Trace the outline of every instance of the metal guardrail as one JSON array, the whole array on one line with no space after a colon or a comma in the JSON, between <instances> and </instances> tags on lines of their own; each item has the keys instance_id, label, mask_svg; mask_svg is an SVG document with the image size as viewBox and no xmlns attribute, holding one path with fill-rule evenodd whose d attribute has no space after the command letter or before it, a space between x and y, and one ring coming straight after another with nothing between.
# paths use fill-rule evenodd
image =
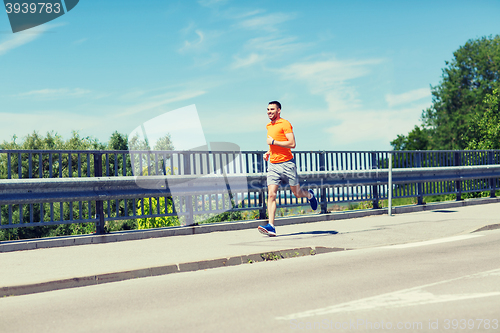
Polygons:
<instances>
[{"instance_id":1,"label":"metal guardrail","mask_svg":"<svg viewBox=\"0 0 500 333\"><path fill-rule=\"evenodd\" d=\"M77 178L51 179L14 179L2 181L0 189L0 205L60 202L75 201L91 201L159 197L169 197L173 195L188 196L202 195L207 193L221 194L227 191L227 186L231 183L231 191L236 192L247 191L258 192L267 189L265 173L257 174L232 174L224 176L215 175L199 176L173 176L127 177ZM397 169L392 171L392 184L422 183L440 181L462 181L476 179L500 178L500 165L484 166ZM299 173L301 186L307 188L323 189L332 187L376 185L385 185L389 183L389 169L376 169L363 171L326 171ZM171 187L183 187L172 192ZM495 191L497 187L493 186L490 190Z\"/></svg>"},{"instance_id":2,"label":"metal guardrail","mask_svg":"<svg viewBox=\"0 0 500 333\"><path fill-rule=\"evenodd\" d=\"M0 205L28 205L59 202L97 202L105 200L120 200L179 196L184 197L194 197L208 193L212 195L221 195L226 192L230 183L232 193L239 193L243 191L254 194L255 200L265 194L266 188L265 181L267 176L263 173L242 175L238 174L197 176L172 176L124 177L43 179L12 179L2 181L0 189ZM319 197L320 205L325 208L328 202L325 191L330 189L350 187L371 186L384 187L385 191L380 192L385 194L377 199L385 199L388 193L389 169L373 169L375 170L305 172L299 175L301 185L306 188L314 188L321 194ZM481 166L396 169L392 171L392 184L399 185L433 182L462 181L478 179L490 180L500 178L500 164L490 166ZM494 196L496 186L495 182L489 182L491 195ZM13 224L11 220L8 224L1 227L14 227L25 226L25 224ZM247 207L246 209L265 209L265 204L258 207ZM179 215L188 215L189 211L183 211ZM419 192L417 196L423 196L424 192ZM175 193L170 189L177 186ZM38 224L31 220L31 224ZM95 222L101 222L96 218Z\"/></svg>"},{"instance_id":3,"label":"metal guardrail","mask_svg":"<svg viewBox=\"0 0 500 333\"><path fill-rule=\"evenodd\" d=\"M71 223L94 222L98 233L103 233L105 221L168 216L183 216L187 224L195 223L195 217L232 210L258 210L260 218L266 218L265 162L262 151L230 152L184 151L140 151L136 152L116 151L104 151L0 150L0 229ZM415 197L420 205L426 195L455 194L458 201L464 192L489 191L492 197L499 186L500 169L500 151L414 151L392 152L294 152L302 187L315 188L320 201L321 213L327 213L328 205L360 201L372 201L375 209L380 201L385 199ZM294 198L289 190L281 189L277 199L278 208L308 205L307 200ZM153 207L152 200L170 200L174 197L172 211L161 211L160 204L156 205L156 212L146 206ZM390 157L393 175L391 192L388 185ZM136 178L132 174L144 175Z\"/></svg>"}]
</instances>

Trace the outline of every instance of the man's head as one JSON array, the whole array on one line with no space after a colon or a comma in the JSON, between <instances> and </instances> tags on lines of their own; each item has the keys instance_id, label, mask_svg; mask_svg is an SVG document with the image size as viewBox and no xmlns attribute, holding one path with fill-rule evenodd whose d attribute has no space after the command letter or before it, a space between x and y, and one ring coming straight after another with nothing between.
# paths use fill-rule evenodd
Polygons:
<instances>
[{"instance_id":1,"label":"man's head","mask_svg":"<svg viewBox=\"0 0 500 333\"><path fill-rule=\"evenodd\" d=\"M269 102L267 109L267 113L270 120L273 121L280 119L281 104L277 101L271 101L273 102Z\"/></svg>"}]
</instances>

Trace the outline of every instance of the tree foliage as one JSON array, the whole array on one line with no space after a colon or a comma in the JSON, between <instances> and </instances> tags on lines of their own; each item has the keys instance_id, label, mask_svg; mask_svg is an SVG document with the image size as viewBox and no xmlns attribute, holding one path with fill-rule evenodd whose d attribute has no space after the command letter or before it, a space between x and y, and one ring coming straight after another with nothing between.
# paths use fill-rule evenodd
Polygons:
<instances>
[{"instance_id":1,"label":"tree foliage","mask_svg":"<svg viewBox=\"0 0 500 333\"><path fill-rule=\"evenodd\" d=\"M398 135L396 139L391 142L394 150L425 150L429 145L430 135L428 129L415 125L414 129L406 136L402 135Z\"/></svg>"},{"instance_id":2,"label":"tree foliage","mask_svg":"<svg viewBox=\"0 0 500 333\"><path fill-rule=\"evenodd\" d=\"M83 137L77 132L73 131L71 137L65 141L58 133L49 132L44 136L35 131L19 141L17 136L13 136L10 142L5 141L0 144L0 149L15 150L99 150L120 148L126 150L127 136L114 132L109 143L116 145L111 147L95 138L89 136ZM35 238L77 234L87 234L95 231L95 223L81 223L79 224L67 224L21 228L4 229L0 230L0 240ZM40 154L41 162L40 164L37 157L31 167L32 177L50 177L50 169L53 169L52 177L59 177L58 171L60 166L63 178L69 176L70 163L68 154L61 154L61 160L56 152L53 156L51 163L48 154ZM54 220L68 220L72 211L74 216L78 216L79 208L76 202L72 206L68 203L56 203L51 207L47 202L43 207L43 221L50 221L53 214ZM42 213L41 205L37 204L32 206L32 211L25 208L20 211L19 205L12 205L12 220L17 223L21 220L25 222L30 221L30 214L33 214L33 221L40 221ZM21 178L29 178L28 159L22 153L20 160L17 154L13 154L10 160L11 170L17 170L20 162L22 166ZM0 154L0 179L6 179L9 161L6 154ZM83 159L82 173L87 173L87 168L91 169L89 174L93 175L93 164ZM5 205L1 207L2 221L8 221L9 207ZM71 169L76 175L77 160L74 154L71 163ZM87 216L89 208L85 203L81 211L83 216ZM19 177L15 171L12 176ZM114 161L110 161L110 165L113 165Z\"/></svg>"},{"instance_id":3,"label":"tree foliage","mask_svg":"<svg viewBox=\"0 0 500 333\"><path fill-rule=\"evenodd\" d=\"M422 149L465 149L468 145L469 140L478 140L477 133L470 129L475 117L482 117L486 110L483 101L486 96L492 93L494 89L500 87L500 36L496 35L468 41L453 54L453 60L445 62L446 66L442 71L442 80L439 85L432 87L432 106L423 112L421 129L417 126L406 136L400 136L390 143L396 149L410 146L415 142L410 139L410 136L418 138L417 145ZM425 128L424 136L421 135Z\"/></svg>"},{"instance_id":4,"label":"tree foliage","mask_svg":"<svg viewBox=\"0 0 500 333\"><path fill-rule=\"evenodd\" d=\"M90 136L82 137L80 135L77 131L73 131L71 136L68 140L64 140L60 135L52 131L47 133L45 138L36 131L35 131L25 137L20 143L16 142L18 138L15 134L10 142L5 141L0 144L0 149L12 149L35 150L62 150L66 149L81 150L98 150L105 149L107 145L99 142L99 140Z\"/></svg>"},{"instance_id":5,"label":"tree foliage","mask_svg":"<svg viewBox=\"0 0 500 333\"><path fill-rule=\"evenodd\" d=\"M111 150L128 150L128 140L126 135L118 133L116 130L115 132L113 132L108 143L108 147L107 148Z\"/></svg>"},{"instance_id":6,"label":"tree foliage","mask_svg":"<svg viewBox=\"0 0 500 333\"><path fill-rule=\"evenodd\" d=\"M158 151L163 150L167 151L170 150L174 150L174 146L170 134L166 134L165 136L161 137L155 142L154 149L151 149L150 141L146 138L142 140L137 133L134 136L130 138L129 143L130 150L134 150L138 151L145 150L154 150Z\"/></svg>"},{"instance_id":7,"label":"tree foliage","mask_svg":"<svg viewBox=\"0 0 500 333\"><path fill-rule=\"evenodd\" d=\"M473 115L470 127L471 138L465 138L468 143L467 149L476 150L496 149L500 149L500 94L498 89L495 89L492 94L486 95L483 104L486 110L483 114L477 113Z\"/></svg>"}]
</instances>

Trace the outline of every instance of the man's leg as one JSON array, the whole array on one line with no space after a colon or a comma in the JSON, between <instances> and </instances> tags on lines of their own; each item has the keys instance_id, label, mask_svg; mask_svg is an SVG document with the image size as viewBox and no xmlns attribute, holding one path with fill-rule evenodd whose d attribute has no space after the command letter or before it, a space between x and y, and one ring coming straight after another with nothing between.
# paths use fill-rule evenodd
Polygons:
<instances>
[{"instance_id":1,"label":"man's leg","mask_svg":"<svg viewBox=\"0 0 500 333\"><path fill-rule=\"evenodd\" d=\"M312 196L310 192L306 191L301 188L300 189L300 185L295 185L297 186L290 186L290 188L295 196L298 198L302 198L305 197L309 199L311 199Z\"/></svg>"},{"instance_id":2,"label":"man's leg","mask_svg":"<svg viewBox=\"0 0 500 333\"><path fill-rule=\"evenodd\" d=\"M294 195L298 198L304 198L304 197L308 199L311 206L312 210L317 210L318 202L314 195L314 192L311 190L306 191L301 188L300 185L297 172L297 168L294 159L284 165L285 174L288 179L289 185L290 183L290 188Z\"/></svg>"},{"instance_id":3,"label":"man's leg","mask_svg":"<svg viewBox=\"0 0 500 333\"><path fill-rule=\"evenodd\" d=\"M318 206L318 202L314 195L313 191L312 190L306 191L300 188L300 185L296 185L294 186L290 186L291 189L294 194L297 198L301 198L305 197L308 198L310 204L313 211L315 211L316 210Z\"/></svg>"},{"instance_id":4,"label":"man's leg","mask_svg":"<svg viewBox=\"0 0 500 333\"><path fill-rule=\"evenodd\" d=\"M277 204L276 203L276 198L278 189L278 185L268 185L268 208L269 224L274 225L275 216Z\"/></svg>"}]
</instances>

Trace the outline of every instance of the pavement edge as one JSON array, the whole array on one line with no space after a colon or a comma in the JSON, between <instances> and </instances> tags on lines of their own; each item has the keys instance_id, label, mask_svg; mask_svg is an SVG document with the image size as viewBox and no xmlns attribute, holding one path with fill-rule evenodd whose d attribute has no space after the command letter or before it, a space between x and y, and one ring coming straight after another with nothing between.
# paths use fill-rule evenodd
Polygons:
<instances>
[{"instance_id":1,"label":"pavement edge","mask_svg":"<svg viewBox=\"0 0 500 333\"><path fill-rule=\"evenodd\" d=\"M20 296L44 292L89 286L147 277L166 275L175 273L190 272L215 268L245 264L251 264L256 262L271 261L297 257L350 250L346 248L332 248L319 246L317 247L307 247L290 249L230 257L175 264L118 272L106 273L88 276L63 279L32 284L2 287L0 289L0 297Z\"/></svg>"}]
</instances>

